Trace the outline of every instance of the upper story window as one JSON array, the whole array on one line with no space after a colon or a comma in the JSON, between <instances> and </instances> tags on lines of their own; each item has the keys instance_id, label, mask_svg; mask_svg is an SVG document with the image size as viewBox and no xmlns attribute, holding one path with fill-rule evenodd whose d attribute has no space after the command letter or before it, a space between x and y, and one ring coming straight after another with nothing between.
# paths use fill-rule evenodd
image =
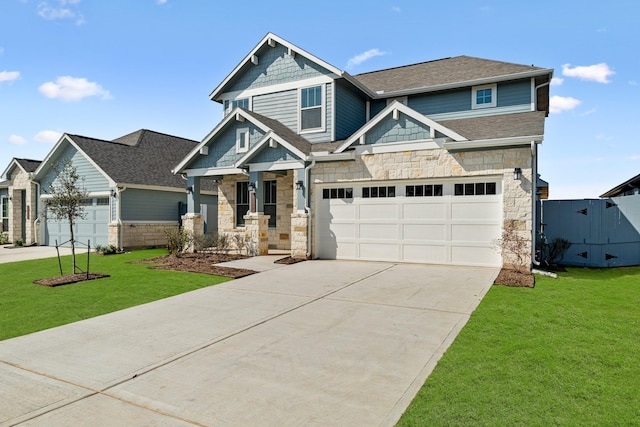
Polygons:
<instances>
[{"instance_id":1,"label":"upper story window","mask_svg":"<svg viewBox=\"0 0 640 427\"><path fill-rule=\"evenodd\" d=\"M497 107L497 85L495 84L488 85L478 86L472 88L472 108L475 109L493 107Z\"/></svg>"},{"instance_id":2,"label":"upper story window","mask_svg":"<svg viewBox=\"0 0 640 427\"><path fill-rule=\"evenodd\" d=\"M225 114L227 114L231 112L234 108L239 107L247 109L249 109L249 98L242 98L244 99L229 100L225 100L224 103L224 108Z\"/></svg>"},{"instance_id":3,"label":"upper story window","mask_svg":"<svg viewBox=\"0 0 640 427\"><path fill-rule=\"evenodd\" d=\"M236 153L244 153L248 151L249 145L249 128L240 128L236 130Z\"/></svg>"},{"instance_id":4,"label":"upper story window","mask_svg":"<svg viewBox=\"0 0 640 427\"><path fill-rule=\"evenodd\" d=\"M300 116L299 114L300 131L315 131L324 129L324 106L323 85L306 88L302 88L300 91Z\"/></svg>"}]
</instances>

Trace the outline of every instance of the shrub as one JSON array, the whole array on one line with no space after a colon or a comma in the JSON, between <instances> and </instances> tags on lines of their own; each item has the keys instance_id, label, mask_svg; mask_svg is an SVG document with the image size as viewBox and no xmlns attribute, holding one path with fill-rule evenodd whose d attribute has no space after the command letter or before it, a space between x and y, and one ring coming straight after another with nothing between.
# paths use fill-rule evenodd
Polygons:
<instances>
[{"instance_id":1,"label":"shrub","mask_svg":"<svg viewBox=\"0 0 640 427\"><path fill-rule=\"evenodd\" d=\"M545 267L553 269L557 268L558 263L560 263L566 253L572 244L566 239L559 237L553 239L551 243L543 241L542 246L542 262Z\"/></svg>"},{"instance_id":2,"label":"shrub","mask_svg":"<svg viewBox=\"0 0 640 427\"><path fill-rule=\"evenodd\" d=\"M212 253L217 245L218 243L218 238L217 234L213 233L207 233L202 235L194 236L193 241L195 251L202 254Z\"/></svg>"},{"instance_id":3,"label":"shrub","mask_svg":"<svg viewBox=\"0 0 640 427\"><path fill-rule=\"evenodd\" d=\"M7 244L9 243L9 239L7 234L3 233L0 233L0 244Z\"/></svg>"},{"instance_id":4,"label":"shrub","mask_svg":"<svg viewBox=\"0 0 640 427\"><path fill-rule=\"evenodd\" d=\"M247 256L248 254L248 243L249 239L248 236L243 233L237 233L233 235L233 240L239 254L242 254L242 252L245 248L247 251Z\"/></svg>"},{"instance_id":5,"label":"shrub","mask_svg":"<svg viewBox=\"0 0 640 427\"><path fill-rule=\"evenodd\" d=\"M167 238L167 248L170 254L177 256L179 256L185 252L190 245L194 242L193 237L191 233L186 231L181 227L177 229L168 229L164 231L165 235Z\"/></svg>"},{"instance_id":6,"label":"shrub","mask_svg":"<svg viewBox=\"0 0 640 427\"><path fill-rule=\"evenodd\" d=\"M106 245L104 246L100 245L96 245L95 248L95 252L99 254L106 255L116 254L119 252L117 247L113 245Z\"/></svg>"},{"instance_id":7,"label":"shrub","mask_svg":"<svg viewBox=\"0 0 640 427\"><path fill-rule=\"evenodd\" d=\"M20 239L18 239L14 241L14 246L18 247L22 247L24 245L24 241Z\"/></svg>"},{"instance_id":8,"label":"shrub","mask_svg":"<svg viewBox=\"0 0 640 427\"><path fill-rule=\"evenodd\" d=\"M231 245L231 239L229 235L224 233L218 235L218 237L216 247L217 252L225 254L229 252Z\"/></svg>"},{"instance_id":9,"label":"shrub","mask_svg":"<svg viewBox=\"0 0 640 427\"><path fill-rule=\"evenodd\" d=\"M511 255L512 263L513 267L519 272L522 272L527 268L525 264L529 254L529 239L520 232L519 225L522 222L511 219L505 221L501 239L499 239L495 242L501 252Z\"/></svg>"}]
</instances>

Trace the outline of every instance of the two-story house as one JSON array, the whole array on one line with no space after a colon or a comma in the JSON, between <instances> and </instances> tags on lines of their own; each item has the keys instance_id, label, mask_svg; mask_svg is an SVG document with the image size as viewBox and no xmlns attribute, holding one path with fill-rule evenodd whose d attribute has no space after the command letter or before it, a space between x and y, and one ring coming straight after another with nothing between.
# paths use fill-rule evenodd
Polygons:
<instances>
[{"instance_id":1,"label":"two-story house","mask_svg":"<svg viewBox=\"0 0 640 427\"><path fill-rule=\"evenodd\" d=\"M210 99L223 105L224 119L172 170L187 177L190 191L184 225L196 233L202 232L202 218L197 209L203 180L218 181L218 232L248 234L258 253L267 253L269 248L290 250L292 256L486 266L509 264L496 247L505 220L516 220L522 233L532 239L535 208L538 145L543 139L545 118L548 114L550 69L463 56L442 59L356 75L351 75L270 32L261 40L211 93Z\"/></svg>"}]
</instances>

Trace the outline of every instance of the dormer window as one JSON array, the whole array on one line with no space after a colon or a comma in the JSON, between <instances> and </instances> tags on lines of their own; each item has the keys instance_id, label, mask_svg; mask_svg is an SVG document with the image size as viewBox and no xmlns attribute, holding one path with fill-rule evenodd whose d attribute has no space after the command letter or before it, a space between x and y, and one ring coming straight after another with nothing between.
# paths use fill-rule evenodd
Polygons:
<instances>
[{"instance_id":1,"label":"dormer window","mask_svg":"<svg viewBox=\"0 0 640 427\"><path fill-rule=\"evenodd\" d=\"M478 86L472 88L472 109L476 109L493 107L497 107L497 85L495 84L488 85Z\"/></svg>"},{"instance_id":2,"label":"dormer window","mask_svg":"<svg viewBox=\"0 0 640 427\"><path fill-rule=\"evenodd\" d=\"M249 128L241 128L236 130L236 153L247 153L249 146Z\"/></svg>"},{"instance_id":3,"label":"dormer window","mask_svg":"<svg viewBox=\"0 0 640 427\"><path fill-rule=\"evenodd\" d=\"M324 130L324 105L323 86L314 86L300 89L300 102L299 127L301 132L318 131Z\"/></svg>"},{"instance_id":4,"label":"dormer window","mask_svg":"<svg viewBox=\"0 0 640 427\"><path fill-rule=\"evenodd\" d=\"M230 113L234 108L239 107L247 109L249 109L249 98L242 98L244 99L229 100L225 100L224 103L224 109L225 115Z\"/></svg>"}]
</instances>

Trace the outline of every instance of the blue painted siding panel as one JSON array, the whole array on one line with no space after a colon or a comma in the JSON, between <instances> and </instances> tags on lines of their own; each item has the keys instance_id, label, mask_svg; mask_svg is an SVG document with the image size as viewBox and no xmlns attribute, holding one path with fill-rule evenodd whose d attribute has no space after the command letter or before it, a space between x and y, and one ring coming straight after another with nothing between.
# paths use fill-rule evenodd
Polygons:
<instances>
[{"instance_id":1,"label":"blue painted siding panel","mask_svg":"<svg viewBox=\"0 0 640 427\"><path fill-rule=\"evenodd\" d=\"M67 159L71 159L72 164L76 169L78 173L82 178L81 185L87 192L105 192L109 190L109 183L105 176L100 172L81 154L71 145L67 145L57 158L51 160L54 165L57 163L61 166ZM48 166L48 169L44 177L40 181L43 194L49 193L49 186L56 177L56 173L52 166Z\"/></svg>"},{"instance_id":2,"label":"blue painted siding panel","mask_svg":"<svg viewBox=\"0 0 640 427\"><path fill-rule=\"evenodd\" d=\"M399 120L394 120L390 115L386 118L367 133L366 138L366 144L374 144L395 142L420 140L430 138L430 129L422 124L401 113Z\"/></svg>"},{"instance_id":3,"label":"blue painted siding panel","mask_svg":"<svg viewBox=\"0 0 640 427\"><path fill-rule=\"evenodd\" d=\"M372 118L380 112L386 107L386 100L375 100L370 102L370 118Z\"/></svg>"},{"instance_id":4,"label":"blue painted siding panel","mask_svg":"<svg viewBox=\"0 0 640 427\"><path fill-rule=\"evenodd\" d=\"M207 144L209 151L208 155L199 155L189 166L189 168L211 168L232 166L236 161L242 157L245 153L236 154L236 130L245 128L249 129L249 148L251 148L264 136L264 132L248 121L242 122L231 121L222 131Z\"/></svg>"},{"instance_id":5,"label":"blue painted siding panel","mask_svg":"<svg viewBox=\"0 0 640 427\"><path fill-rule=\"evenodd\" d=\"M239 71L237 77L234 78L228 88L228 92L240 91L248 89L252 89L306 79L331 74L329 71L299 55L292 59L287 53L287 49L279 44L273 48L266 45L257 52L259 59L259 65L253 65L250 61Z\"/></svg>"},{"instance_id":6,"label":"blue painted siding panel","mask_svg":"<svg viewBox=\"0 0 640 427\"><path fill-rule=\"evenodd\" d=\"M408 97L408 106L424 115L428 115L460 111L471 110L471 88L465 88L465 89L446 91Z\"/></svg>"},{"instance_id":7,"label":"blue painted siding panel","mask_svg":"<svg viewBox=\"0 0 640 427\"><path fill-rule=\"evenodd\" d=\"M8 196L8 189L4 188L2 189L0 189L0 197L4 196Z\"/></svg>"},{"instance_id":8,"label":"blue painted siding panel","mask_svg":"<svg viewBox=\"0 0 640 427\"><path fill-rule=\"evenodd\" d=\"M294 89L286 91L278 92L253 97L253 111L264 116L277 120L297 133L298 107L298 100L297 102L298 91Z\"/></svg>"},{"instance_id":9,"label":"blue painted siding panel","mask_svg":"<svg viewBox=\"0 0 640 427\"><path fill-rule=\"evenodd\" d=\"M274 148L267 146L265 147L251 159L250 163L255 163L272 162L286 160L299 160L299 157L296 156L284 147L279 144Z\"/></svg>"},{"instance_id":10,"label":"blue painted siding panel","mask_svg":"<svg viewBox=\"0 0 640 427\"><path fill-rule=\"evenodd\" d=\"M186 193L178 192L169 192L134 189L128 189L122 193L122 208L121 213L123 221L179 221L179 215L178 207L180 202L186 203L187 199Z\"/></svg>"},{"instance_id":11,"label":"blue painted siding panel","mask_svg":"<svg viewBox=\"0 0 640 427\"><path fill-rule=\"evenodd\" d=\"M340 83L336 83L336 116L336 140L346 139L366 123L366 101L345 85Z\"/></svg>"},{"instance_id":12,"label":"blue painted siding panel","mask_svg":"<svg viewBox=\"0 0 640 427\"><path fill-rule=\"evenodd\" d=\"M502 107L526 104L531 104L531 83L529 79L511 82L499 83L497 87L497 92L498 96L497 101L497 106Z\"/></svg>"}]
</instances>

